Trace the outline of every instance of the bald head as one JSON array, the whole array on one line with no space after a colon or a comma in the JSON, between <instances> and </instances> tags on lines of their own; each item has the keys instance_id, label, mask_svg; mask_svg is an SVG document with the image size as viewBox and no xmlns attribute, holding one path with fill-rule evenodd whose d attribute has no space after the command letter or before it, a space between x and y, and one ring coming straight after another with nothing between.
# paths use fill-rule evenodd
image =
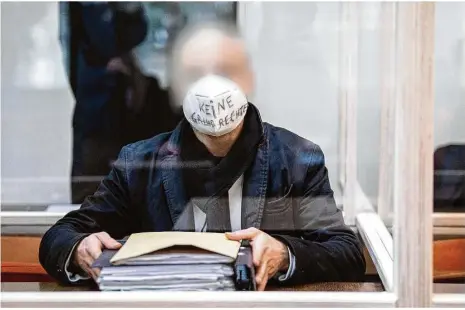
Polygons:
<instances>
[{"instance_id":1,"label":"bald head","mask_svg":"<svg viewBox=\"0 0 465 310\"><path fill-rule=\"evenodd\" d=\"M249 61L244 43L234 29L225 25L217 24L203 24L184 30L178 37L173 47L172 60L171 82L178 99L182 100L187 89L191 84L207 74L215 74L224 76L230 79L240 86L245 94L250 94L253 89L253 73Z\"/></svg>"}]
</instances>

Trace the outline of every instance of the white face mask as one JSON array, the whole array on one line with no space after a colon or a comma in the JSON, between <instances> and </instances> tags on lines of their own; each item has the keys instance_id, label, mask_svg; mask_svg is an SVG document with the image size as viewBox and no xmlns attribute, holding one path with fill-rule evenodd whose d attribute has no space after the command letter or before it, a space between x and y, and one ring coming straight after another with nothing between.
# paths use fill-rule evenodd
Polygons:
<instances>
[{"instance_id":1,"label":"white face mask","mask_svg":"<svg viewBox=\"0 0 465 310\"><path fill-rule=\"evenodd\" d=\"M247 98L238 85L229 79L215 75L209 75L200 79L191 86L186 95L183 102L183 110L185 116L193 128L202 133L213 136L220 136L228 133L234 130L241 122L244 118L247 110L248 104Z\"/></svg>"}]
</instances>

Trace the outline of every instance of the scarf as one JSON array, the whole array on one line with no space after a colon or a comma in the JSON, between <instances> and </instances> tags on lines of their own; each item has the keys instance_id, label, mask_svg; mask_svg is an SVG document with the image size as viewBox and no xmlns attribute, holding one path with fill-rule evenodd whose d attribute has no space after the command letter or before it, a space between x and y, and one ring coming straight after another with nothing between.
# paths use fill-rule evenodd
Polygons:
<instances>
[{"instance_id":1,"label":"scarf","mask_svg":"<svg viewBox=\"0 0 465 310\"><path fill-rule=\"evenodd\" d=\"M190 219L187 230L193 230L193 204L206 214L206 221L203 225L210 232L222 232L231 231L228 191L232 186L247 170L251 165L256 155L257 150L263 136L263 131L259 115L255 107L249 104L241 133L225 157L214 157L197 138L188 122L184 122L181 134L181 150L180 155L182 161L192 163L207 163L198 167L191 167L194 165L184 165L182 172L184 186L189 203L185 212Z\"/></svg>"}]
</instances>

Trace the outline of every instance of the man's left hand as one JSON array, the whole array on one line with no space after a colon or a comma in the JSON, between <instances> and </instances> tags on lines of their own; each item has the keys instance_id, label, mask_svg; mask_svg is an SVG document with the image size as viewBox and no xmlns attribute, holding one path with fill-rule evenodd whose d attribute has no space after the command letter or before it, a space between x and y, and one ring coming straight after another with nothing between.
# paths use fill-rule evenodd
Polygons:
<instances>
[{"instance_id":1,"label":"man's left hand","mask_svg":"<svg viewBox=\"0 0 465 310\"><path fill-rule=\"evenodd\" d=\"M230 233L226 233L227 238L231 240L250 240L253 256L253 263L257 268L256 277L256 281L258 285L258 290L263 292L269 279L273 277L278 271L286 272L289 266L289 253L287 247L281 242L267 234L255 228L250 228Z\"/></svg>"},{"instance_id":2,"label":"man's left hand","mask_svg":"<svg viewBox=\"0 0 465 310\"><path fill-rule=\"evenodd\" d=\"M111 72L119 72L124 74L128 76L131 74L130 70L128 67L120 57L114 57L116 58L112 58L108 63L106 69Z\"/></svg>"}]
</instances>

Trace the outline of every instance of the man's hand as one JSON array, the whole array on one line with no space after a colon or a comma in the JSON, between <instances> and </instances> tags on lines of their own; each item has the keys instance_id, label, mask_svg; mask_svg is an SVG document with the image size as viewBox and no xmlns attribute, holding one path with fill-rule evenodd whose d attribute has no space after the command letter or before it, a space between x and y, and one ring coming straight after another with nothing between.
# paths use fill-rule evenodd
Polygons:
<instances>
[{"instance_id":1,"label":"man's hand","mask_svg":"<svg viewBox=\"0 0 465 310\"><path fill-rule=\"evenodd\" d=\"M258 285L258 290L263 291L264 290L268 280L272 277L279 271L286 272L289 266L289 255L287 247L281 242L267 234L255 228L250 228L230 233L226 233L227 238L231 240L236 240L238 241L246 239L251 241L254 265L258 268L256 274L256 281Z\"/></svg>"},{"instance_id":2,"label":"man's hand","mask_svg":"<svg viewBox=\"0 0 465 310\"><path fill-rule=\"evenodd\" d=\"M128 76L131 74L130 70L128 67L120 57L115 57L110 60L107 65L107 70L113 72L119 72L124 74Z\"/></svg>"},{"instance_id":3,"label":"man's hand","mask_svg":"<svg viewBox=\"0 0 465 310\"><path fill-rule=\"evenodd\" d=\"M78 245L73 256L73 263L80 268L95 280L99 277L100 269L96 268L91 268L91 266L95 260L99 257L102 252L102 249L119 249L122 245L112 238L105 232L98 232L90 235L82 240Z\"/></svg>"}]
</instances>

